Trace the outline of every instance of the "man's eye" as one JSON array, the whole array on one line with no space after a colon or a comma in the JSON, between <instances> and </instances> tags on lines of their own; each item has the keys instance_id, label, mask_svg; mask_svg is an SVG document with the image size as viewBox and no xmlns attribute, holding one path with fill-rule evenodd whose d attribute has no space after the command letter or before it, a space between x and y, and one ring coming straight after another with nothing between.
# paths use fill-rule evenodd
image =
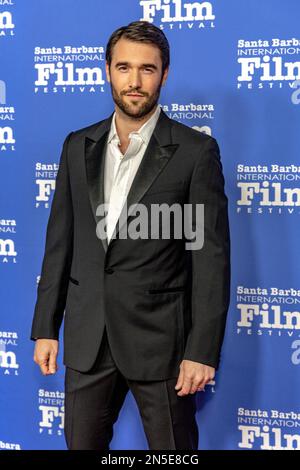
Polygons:
<instances>
[{"instance_id":1,"label":"man's eye","mask_svg":"<svg viewBox=\"0 0 300 470\"><path fill-rule=\"evenodd\" d=\"M144 68L143 70L147 72L151 72L152 74L153 70L150 68ZM127 66L121 66L117 69L120 70L127 70Z\"/></svg>"}]
</instances>

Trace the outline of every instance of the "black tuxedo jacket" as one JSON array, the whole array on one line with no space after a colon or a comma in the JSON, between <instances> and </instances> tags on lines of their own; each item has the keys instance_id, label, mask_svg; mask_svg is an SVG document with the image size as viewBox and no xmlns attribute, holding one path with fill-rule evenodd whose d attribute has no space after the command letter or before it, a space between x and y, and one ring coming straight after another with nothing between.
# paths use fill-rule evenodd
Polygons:
<instances>
[{"instance_id":1,"label":"black tuxedo jacket","mask_svg":"<svg viewBox=\"0 0 300 470\"><path fill-rule=\"evenodd\" d=\"M224 180L218 144L215 139L171 119L162 110L127 197L127 207L139 202L150 208L151 204L204 204L204 244L201 250L186 250L185 239L146 239L118 238L119 230L109 244L96 235L96 226L101 218L96 215L97 206L104 202L104 152L113 114L108 118L90 126L70 133L64 142L47 229L44 255L30 339L41 338L58 339L60 326L64 317L64 365L82 372L90 371L98 354L105 324L113 357L119 369L125 377L135 380L161 380L178 376L180 363L184 358L218 368L230 295L230 239L228 217L228 200L224 190Z\"/></svg>"}]
</instances>

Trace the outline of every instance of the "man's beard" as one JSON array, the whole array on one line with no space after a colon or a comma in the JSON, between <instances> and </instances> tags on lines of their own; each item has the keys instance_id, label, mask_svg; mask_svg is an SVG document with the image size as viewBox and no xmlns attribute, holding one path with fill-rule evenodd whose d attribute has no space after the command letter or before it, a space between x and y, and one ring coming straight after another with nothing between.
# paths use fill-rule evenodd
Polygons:
<instances>
[{"instance_id":1,"label":"man's beard","mask_svg":"<svg viewBox=\"0 0 300 470\"><path fill-rule=\"evenodd\" d=\"M162 79L155 93L149 97L142 98L143 101L142 104L129 104L125 102L123 98L125 94L118 95L112 83L110 81L112 97L115 103L121 110L124 114L132 118L140 119L149 114L153 109L157 105L160 94ZM135 90L131 91L127 91L126 93L135 93L140 94L140 90ZM141 101L138 98L137 101Z\"/></svg>"}]
</instances>

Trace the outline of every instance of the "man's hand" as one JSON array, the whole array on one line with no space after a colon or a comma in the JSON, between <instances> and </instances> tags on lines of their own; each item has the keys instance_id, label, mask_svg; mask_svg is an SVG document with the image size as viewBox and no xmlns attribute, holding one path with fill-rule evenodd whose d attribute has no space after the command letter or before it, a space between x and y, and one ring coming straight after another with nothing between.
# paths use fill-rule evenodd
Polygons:
<instances>
[{"instance_id":1,"label":"man's hand","mask_svg":"<svg viewBox=\"0 0 300 470\"><path fill-rule=\"evenodd\" d=\"M58 351L58 347L59 343L57 340L49 339L37 339L36 341L34 353L34 360L40 367L42 374L45 375L55 374L58 369L57 362L56 362Z\"/></svg>"},{"instance_id":2,"label":"man's hand","mask_svg":"<svg viewBox=\"0 0 300 470\"><path fill-rule=\"evenodd\" d=\"M174 390L182 389L176 394L181 397L190 393L193 394L199 390L203 390L206 384L210 382L215 376L215 369L210 366L189 360L183 360L180 365L180 373Z\"/></svg>"}]
</instances>

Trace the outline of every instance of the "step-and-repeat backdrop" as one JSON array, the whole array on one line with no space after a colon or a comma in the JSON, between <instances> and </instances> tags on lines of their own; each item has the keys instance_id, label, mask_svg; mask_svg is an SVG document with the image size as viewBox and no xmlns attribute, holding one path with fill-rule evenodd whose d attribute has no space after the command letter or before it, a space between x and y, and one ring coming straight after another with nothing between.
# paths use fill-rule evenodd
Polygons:
<instances>
[{"instance_id":1,"label":"step-and-repeat backdrop","mask_svg":"<svg viewBox=\"0 0 300 470\"><path fill-rule=\"evenodd\" d=\"M64 422L64 369L60 342L59 372L54 376L43 377L33 359L34 344L29 338L43 254L46 230L63 140L69 132L106 118L114 108L109 84L105 75L105 48L109 37L114 30L135 20L148 20L163 29L171 46L171 65L167 86L163 87L159 102L170 117L216 138L220 146L230 210L232 249L232 282L231 301L220 368L213 382L197 395L200 449L300 449L300 334L300 242L300 154L300 41L299 28L300 4L298 0L253 0L249 2L237 0L188 1L174 0L0 0L0 251L1 289L0 346L0 449L66 449L63 432ZM111 449L148 449L136 402L129 392L115 428Z\"/></svg>"}]
</instances>

